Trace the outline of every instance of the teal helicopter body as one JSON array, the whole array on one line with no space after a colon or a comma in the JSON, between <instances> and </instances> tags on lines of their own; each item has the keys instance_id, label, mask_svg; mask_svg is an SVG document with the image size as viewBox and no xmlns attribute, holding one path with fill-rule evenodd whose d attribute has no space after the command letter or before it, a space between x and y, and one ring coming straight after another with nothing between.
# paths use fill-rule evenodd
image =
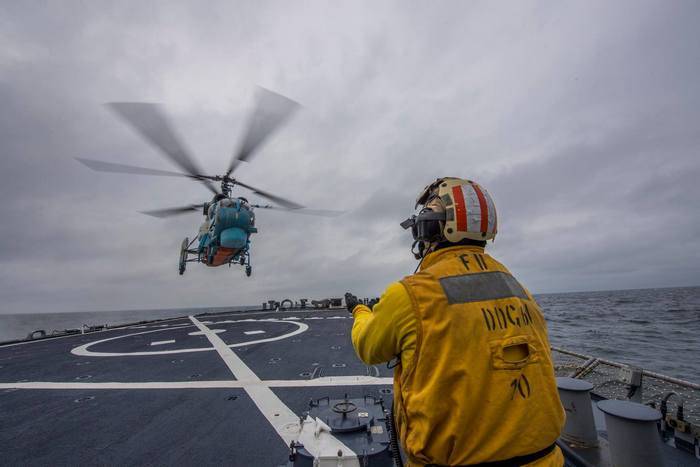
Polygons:
<instances>
[{"instance_id":1,"label":"teal helicopter body","mask_svg":"<svg viewBox=\"0 0 700 467\"><path fill-rule=\"evenodd\" d=\"M244 198L231 198L221 195L217 195L212 202L204 205L204 214L206 219L200 228L198 235L191 241L187 238L182 242L179 270L180 274L185 273L186 263L193 261L201 262L210 267L236 263L245 266L246 275L250 276L252 269L250 262L250 235L256 232L254 207ZM191 247L196 243L196 249Z\"/></svg>"}]
</instances>

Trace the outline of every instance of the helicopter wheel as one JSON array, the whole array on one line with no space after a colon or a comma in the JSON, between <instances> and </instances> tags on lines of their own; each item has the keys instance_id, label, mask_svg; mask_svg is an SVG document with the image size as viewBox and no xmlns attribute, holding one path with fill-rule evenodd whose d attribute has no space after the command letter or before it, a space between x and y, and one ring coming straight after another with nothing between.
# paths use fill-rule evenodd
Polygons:
<instances>
[{"instance_id":1,"label":"helicopter wheel","mask_svg":"<svg viewBox=\"0 0 700 467\"><path fill-rule=\"evenodd\" d=\"M181 247L180 257L179 264L179 274L182 275L184 274L186 267L187 252L187 248L189 244L189 239L186 237L183 241Z\"/></svg>"},{"instance_id":2,"label":"helicopter wheel","mask_svg":"<svg viewBox=\"0 0 700 467\"><path fill-rule=\"evenodd\" d=\"M245 256L241 256L241 257L239 261L240 265L245 265L246 260Z\"/></svg>"},{"instance_id":3,"label":"helicopter wheel","mask_svg":"<svg viewBox=\"0 0 700 467\"><path fill-rule=\"evenodd\" d=\"M249 264L245 269L245 273L247 277L250 277L252 272L252 268Z\"/></svg>"}]
</instances>

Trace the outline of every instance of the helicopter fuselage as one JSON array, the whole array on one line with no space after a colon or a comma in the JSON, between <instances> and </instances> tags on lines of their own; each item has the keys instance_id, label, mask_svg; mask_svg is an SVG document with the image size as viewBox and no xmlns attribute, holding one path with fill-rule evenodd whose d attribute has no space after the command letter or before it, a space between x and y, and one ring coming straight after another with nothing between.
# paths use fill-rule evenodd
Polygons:
<instances>
[{"instance_id":1,"label":"helicopter fuselage","mask_svg":"<svg viewBox=\"0 0 700 467\"><path fill-rule=\"evenodd\" d=\"M212 201L204 205L205 220L201 226L195 239L191 242L187 238L183 241L180 260L180 274L184 273L185 263L193 261L203 263L210 267L236 263L246 267L246 274L250 276L250 235L257 232L255 225L255 216L253 208L244 197L231 197L221 194L217 194ZM197 240L197 245L193 249L193 245Z\"/></svg>"},{"instance_id":2,"label":"helicopter fuselage","mask_svg":"<svg viewBox=\"0 0 700 467\"><path fill-rule=\"evenodd\" d=\"M255 215L252 209L244 198L227 198L213 201L206 206L206 219L200 229L200 234L198 251L203 262L208 266L218 266L240 260L241 255L246 253L250 245L250 235L258 230L254 227Z\"/></svg>"}]
</instances>

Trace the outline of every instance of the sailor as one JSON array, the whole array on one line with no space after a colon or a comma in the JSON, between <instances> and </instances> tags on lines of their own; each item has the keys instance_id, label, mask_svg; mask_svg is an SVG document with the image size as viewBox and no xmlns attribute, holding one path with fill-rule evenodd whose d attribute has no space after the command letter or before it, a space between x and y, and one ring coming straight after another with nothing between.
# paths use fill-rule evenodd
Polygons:
<instances>
[{"instance_id":1,"label":"sailor","mask_svg":"<svg viewBox=\"0 0 700 467\"><path fill-rule=\"evenodd\" d=\"M412 229L414 240L413 253L420 262L416 273L390 285L372 309L362 304L350 293L346 293L346 303L354 318L351 341L359 358L368 365L394 361L394 417L400 441L410 465L563 466L562 452L555 444L564 423L564 412L557 391L545 320L539 307L531 295L502 264L485 252L486 241L494 239L497 231L497 218L494 204L488 192L474 181L455 178L441 178L426 187L417 198L418 213L402 223L402 227Z\"/></svg>"}]
</instances>

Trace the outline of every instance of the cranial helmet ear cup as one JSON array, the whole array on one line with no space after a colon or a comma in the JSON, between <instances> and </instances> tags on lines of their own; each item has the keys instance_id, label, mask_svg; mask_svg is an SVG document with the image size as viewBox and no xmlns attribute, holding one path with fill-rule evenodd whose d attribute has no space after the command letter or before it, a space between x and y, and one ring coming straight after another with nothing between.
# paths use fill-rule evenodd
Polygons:
<instances>
[{"instance_id":1,"label":"cranial helmet ear cup","mask_svg":"<svg viewBox=\"0 0 700 467\"><path fill-rule=\"evenodd\" d=\"M445 212L436 212L430 207L426 207L421 210L419 214L412 217L401 223L402 227L407 229L410 225L414 241L412 247L412 251L416 259L421 259L431 243L438 241L442 238L442 224L445 219Z\"/></svg>"},{"instance_id":2,"label":"cranial helmet ear cup","mask_svg":"<svg viewBox=\"0 0 700 467\"><path fill-rule=\"evenodd\" d=\"M439 219L431 219L424 215L426 213L431 213L434 211L430 208L424 208L418 216L416 224L417 236L413 239L431 242L442 235L442 231ZM420 218L422 214L424 218Z\"/></svg>"}]
</instances>

